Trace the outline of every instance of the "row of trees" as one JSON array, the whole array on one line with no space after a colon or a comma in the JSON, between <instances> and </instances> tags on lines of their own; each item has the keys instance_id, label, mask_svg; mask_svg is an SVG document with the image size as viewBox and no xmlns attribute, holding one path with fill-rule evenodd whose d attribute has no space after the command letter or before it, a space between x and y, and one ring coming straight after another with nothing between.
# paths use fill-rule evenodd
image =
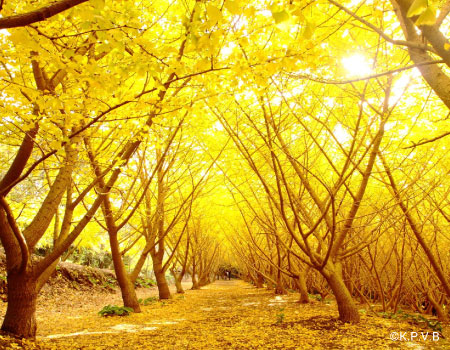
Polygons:
<instances>
[{"instance_id":1,"label":"row of trees","mask_svg":"<svg viewBox=\"0 0 450 350\"><path fill-rule=\"evenodd\" d=\"M2 153L7 156L2 165L0 225L0 236L6 255L8 290L8 307L1 329L25 337L34 337L36 332L35 312L37 295L55 269L62 255L81 240L90 245L105 239L101 232L107 232L115 271L125 305L139 312L140 308L133 285L147 258L151 256L161 299L171 297L165 276L169 268L178 272L178 281L188 271L195 281L194 289L208 282L216 266L219 255L218 241L211 235L195 205L209 179L214 159L199 152L206 125L191 126L185 122L201 95L193 93L192 78L215 70L196 64L202 57L194 52L190 42L200 10L196 2L176 7L160 2L137 9L129 9L127 4L91 2L75 7L84 1L60 1L35 11L32 2L3 2L1 28L20 27L2 34ZM53 245L51 251L41 259L33 259L33 252L40 242ZM136 256L131 274L125 269L124 254ZM180 24L177 17L180 12L186 15L186 22ZM208 247L208 252L198 253L203 247ZM165 26L170 26L175 30L167 32ZM51 21L38 23L50 16Z\"/></svg>"},{"instance_id":2,"label":"row of trees","mask_svg":"<svg viewBox=\"0 0 450 350\"><path fill-rule=\"evenodd\" d=\"M307 291L332 292L337 301L340 318L347 322L358 322L360 318L354 297L370 303L379 302L384 310L395 310L406 305L420 312L424 304L435 310L441 320L448 321L449 285L448 214L448 157L438 150L446 144L436 142L449 134L446 130L430 138L430 116L445 114L440 120L446 122L446 97L444 91L448 77L442 64L448 65L447 55L448 41L441 33L447 29L448 3L442 6L438 17L434 17L434 4L417 1L392 1L349 9L343 3L328 1L315 5L303 4L328 25L315 28L316 37L327 37L328 52L349 44L346 37L364 49L366 66L358 68L358 61L353 60L354 70L363 69L368 76L336 79L315 62L315 71L284 69L275 78L271 72L251 66L244 100L238 94L243 92L236 89L234 101L208 105L219 120L244 160L238 165L251 171L253 175L228 177L229 186L242 217L244 228L235 226L234 246L249 280L259 287L265 282L281 294L290 286L300 291L300 301L307 302ZM413 74L397 74L406 68L370 73L373 67L390 67L392 63L406 58L412 61L432 90L427 99L419 99L417 95L425 91ZM344 29L339 42L329 39L336 34L328 29L334 23L336 28ZM284 10L277 14L286 22L291 12ZM333 16L322 15L331 8L338 9ZM247 59L249 48L241 48ZM360 25L370 34L361 34ZM394 39L401 34L406 40Z\"/></svg>"},{"instance_id":3,"label":"row of trees","mask_svg":"<svg viewBox=\"0 0 450 350\"><path fill-rule=\"evenodd\" d=\"M406 305L420 312L434 309L442 321L449 321L448 303L450 299L448 238L449 216L448 157L439 151L440 147L446 150L445 142L436 143L449 134L441 131L435 138L423 133L430 129L430 116L446 114L446 98L441 90L447 78L446 71L437 64L450 63L441 49L449 43L439 30L442 25L447 26L448 3L442 7L439 19L431 16L433 6L418 2L394 2L350 9L341 3L330 1L344 17L328 17L328 25L334 20L343 26L344 19L352 24L345 30L353 32L351 40L366 48L366 72L370 72L370 62L376 67L383 67L403 56L395 51L400 45L407 48L410 59L439 99L430 94L426 100L417 99L417 94L424 91L412 75L395 74L403 68L346 79L337 80L324 74L320 77L315 74L286 71L276 77L256 69L251 72L260 77L246 87L250 90L246 100L235 99L234 103L210 105L211 112L219 119L244 160L239 163L253 174L237 178L228 177L229 187L239 208L245 228L234 227L237 242L233 243L247 278L260 288L264 283L283 294L287 288L299 289L301 302L308 302L308 291L327 295L330 289L337 301L340 318L347 322L358 322L360 318L355 297L369 304L379 302L383 310L395 311ZM395 13L405 40L397 40L384 33L395 24L386 20L390 11ZM365 43L358 41L356 27L361 26L373 32L365 36ZM310 11L324 10L330 7L321 4ZM261 93L261 80L270 82ZM419 39L418 29L426 40ZM413 138L421 141L411 144Z\"/></svg>"},{"instance_id":4,"label":"row of trees","mask_svg":"<svg viewBox=\"0 0 450 350\"><path fill-rule=\"evenodd\" d=\"M229 187L241 212L244 228L234 227L233 243L247 278L260 287L265 283L277 293L284 293L288 287L300 291L300 302L308 302L308 292L319 292L325 296L331 290L337 301L341 320L352 322L359 321L358 308L354 301L355 297L368 304L379 303L384 311L394 311L406 306L421 312L424 304L434 308L442 321L449 321L448 302L449 258L447 241L449 193L446 181L448 174L448 157L424 146L413 154L397 136L384 128L390 119L403 114L401 104L389 103L390 86L393 82L383 83L377 106L374 96L368 104L357 101L342 102L347 98L354 99L347 91L339 96L339 104L328 105L313 100L310 109L299 115L289 106L302 104L290 99L272 99L263 104L255 97L252 115L245 113L228 117L222 117L233 110L217 112L218 116L245 160L240 166L248 168L253 174L241 177L238 185L235 179L229 178ZM342 124L342 118L334 120L335 110L343 108L345 114L359 116ZM327 115L327 125L320 119ZM396 144L394 152L388 149Z\"/></svg>"},{"instance_id":5,"label":"row of trees","mask_svg":"<svg viewBox=\"0 0 450 350\"><path fill-rule=\"evenodd\" d=\"M439 3L439 16L434 16L434 4L416 0L367 2L359 5L333 1L246 2L234 0L136 3L104 1L60 0L37 8L34 1L1 1L0 81L1 101L0 148L6 159L0 164L0 237L7 259L8 307L1 329L26 337L33 337L36 331L35 312L37 295L68 248L80 242L100 242L106 232L125 306L139 310L133 283L150 254L161 298L169 297L165 273L170 270L178 283L187 271L193 276L194 287L208 283L222 258L221 231L229 231L230 244L249 278L257 285L269 280L279 293L289 286L296 286L306 302L308 287L324 290L324 280L337 299L341 320L355 322L360 319L353 297L380 301L384 308L397 308L399 304L420 301L419 292L442 311L450 296L448 254L448 157L438 152L445 147L447 131L438 133L437 124L447 128L449 43L443 34L448 28L449 5ZM52 250L42 259L32 259L32 252L41 243L52 243ZM343 74L342 59L356 54L364 58ZM132 272L125 270L124 255L135 256ZM358 65L366 65L365 76L356 76ZM415 270L418 274L411 284L408 279ZM419 76L410 73L416 66Z\"/></svg>"}]
</instances>

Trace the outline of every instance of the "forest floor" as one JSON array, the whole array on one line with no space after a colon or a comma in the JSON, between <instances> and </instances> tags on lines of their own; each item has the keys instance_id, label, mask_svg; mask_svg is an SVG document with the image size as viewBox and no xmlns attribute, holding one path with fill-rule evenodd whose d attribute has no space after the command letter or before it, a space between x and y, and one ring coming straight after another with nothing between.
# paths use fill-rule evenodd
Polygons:
<instances>
[{"instance_id":1,"label":"forest floor","mask_svg":"<svg viewBox=\"0 0 450 350\"><path fill-rule=\"evenodd\" d=\"M445 340L441 334L433 336L433 330L405 322L362 313L362 323L355 325L345 324L337 320L338 312L334 302L327 304L315 300L306 305L296 303L299 294L292 293L284 296L275 296L272 291L256 288L242 281L217 281L199 290L187 290L185 295L174 295L173 299L162 302L156 301L142 307L142 313L119 317L100 317L97 312L107 304L121 305L119 293L86 292L70 290L62 290L53 295L47 294L39 299L37 312L38 332L36 347L30 342L11 344L4 349L33 348L62 350L81 349L159 349L327 349L450 349L448 329L444 329ZM138 297L144 299L157 294L156 288L138 290ZM390 340L397 335L401 340ZM5 311L1 307L0 316Z\"/></svg>"}]
</instances>

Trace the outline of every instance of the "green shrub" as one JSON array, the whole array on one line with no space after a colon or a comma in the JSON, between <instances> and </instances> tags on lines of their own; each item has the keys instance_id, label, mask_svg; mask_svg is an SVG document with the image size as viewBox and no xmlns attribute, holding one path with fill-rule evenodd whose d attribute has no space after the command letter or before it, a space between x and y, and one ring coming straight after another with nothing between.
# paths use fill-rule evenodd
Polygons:
<instances>
[{"instance_id":1,"label":"green shrub","mask_svg":"<svg viewBox=\"0 0 450 350\"><path fill-rule=\"evenodd\" d=\"M99 268L110 268L112 264L112 257L110 253L106 251L97 251L93 249L84 247L81 247L74 250L69 258L69 260L75 263L82 265L94 267Z\"/></svg>"},{"instance_id":2,"label":"green shrub","mask_svg":"<svg viewBox=\"0 0 450 350\"><path fill-rule=\"evenodd\" d=\"M309 298L314 299L318 301L322 302L322 298L320 294L308 294Z\"/></svg>"},{"instance_id":3,"label":"green shrub","mask_svg":"<svg viewBox=\"0 0 450 350\"><path fill-rule=\"evenodd\" d=\"M125 316L129 315L130 312L133 312L133 309L128 307L121 307L114 305L108 305L104 307L99 311L99 315L104 316L102 317L113 316Z\"/></svg>"},{"instance_id":4,"label":"green shrub","mask_svg":"<svg viewBox=\"0 0 450 350\"><path fill-rule=\"evenodd\" d=\"M91 284L93 285L97 285L99 283L98 279L97 279L94 277L90 275L87 276L89 277L87 277Z\"/></svg>"},{"instance_id":5,"label":"green shrub","mask_svg":"<svg viewBox=\"0 0 450 350\"><path fill-rule=\"evenodd\" d=\"M405 320L412 324L421 325L425 325L434 331L442 332L442 324L438 321L432 321L426 318L421 315L415 315L406 313L400 309L396 313L388 312L382 312L378 314L382 317L389 319L396 319Z\"/></svg>"},{"instance_id":6,"label":"green shrub","mask_svg":"<svg viewBox=\"0 0 450 350\"><path fill-rule=\"evenodd\" d=\"M156 284L157 283L153 280L148 278L137 278L135 282L135 287L149 288L155 286Z\"/></svg>"},{"instance_id":7,"label":"green shrub","mask_svg":"<svg viewBox=\"0 0 450 350\"><path fill-rule=\"evenodd\" d=\"M285 313L284 312L285 308L281 308L280 307L279 312L276 316L277 316L277 322L275 323L279 324L283 323L285 317Z\"/></svg>"},{"instance_id":8,"label":"green shrub","mask_svg":"<svg viewBox=\"0 0 450 350\"><path fill-rule=\"evenodd\" d=\"M114 289L115 287L115 280L110 278L108 278L108 279L102 282L102 287L106 289Z\"/></svg>"},{"instance_id":9,"label":"green shrub","mask_svg":"<svg viewBox=\"0 0 450 350\"><path fill-rule=\"evenodd\" d=\"M142 299L143 298L138 299L139 304L146 306L155 302L159 300L158 299L157 297L148 297L150 298Z\"/></svg>"}]
</instances>

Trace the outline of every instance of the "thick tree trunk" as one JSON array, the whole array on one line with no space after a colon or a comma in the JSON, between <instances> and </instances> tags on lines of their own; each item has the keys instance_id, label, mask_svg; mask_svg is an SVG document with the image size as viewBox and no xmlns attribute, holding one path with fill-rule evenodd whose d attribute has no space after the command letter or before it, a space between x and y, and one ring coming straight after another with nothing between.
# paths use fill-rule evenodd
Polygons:
<instances>
[{"instance_id":1,"label":"thick tree trunk","mask_svg":"<svg viewBox=\"0 0 450 350\"><path fill-rule=\"evenodd\" d=\"M256 288L263 288L264 286L264 278L262 274L258 272L257 273L257 277L256 282L255 284Z\"/></svg>"},{"instance_id":2,"label":"thick tree trunk","mask_svg":"<svg viewBox=\"0 0 450 350\"><path fill-rule=\"evenodd\" d=\"M286 287L285 289L284 279L280 270L278 270L277 275L275 289L275 294L285 295L287 292ZM278 258L279 263L281 259L280 257L279 257ZM277 251L278 249L278 244L277 246Z\"/></svg>"},{"instance_id":3,"label":"thick tree trunk","mask_svg":"<svg viewBox=\"0 0 450 350\"><path fill-rule=\"evenodd\" d=\"M338 306L339 316L340 320L344 322L354 323L358 323L360 320L360 316L357 308L341 276L335 271L331 271L327 272L321 272L327 281L335 297Z\"/></svg>"},{"instance_id":4,"label":"thick tree trunk","mask_svg":"<svg viewBox=\"0 0 450 350\"><path fill-rule=\"evenodd\" d=\"M208 277L203 277L205 276L201 277L198 283L198 286L201 287L205 286L211 283L210 278Z\"/></svg>"},{"instance_id":5,"label":"thick tree trunk","mask_svg":"<svg viewBox=\"0 0 450 350\"><path fill-rule=\"evenodd\" d=\"M162 262L155 256L154 258L152 255L153 261L153 268L156 280L159 293L159 298L162 299L169 299L172 297L169 288L165 275L165 271L163 269Z\"/></svg>"},{"instance_id":6,"label":"thick tree trunk","mask_svg":"<svg viewBox=\"0 0 450 350\"><path fill-rule=\"evenodd\" d=\"M140 306L139 304L134 286L127 272L121 256L120 251L119 245L116 234L110 234L110 241L111 251L113 262L117 280L121 291L124 306L132 308L136 312L141 312Z\"/></svg>"},{"instance_id":7,"label":"thick tree trunk","mask_svg":"<svg viewBox=\"0 0 450 350\"><path fill-rule=\"evenodd\" d=\"M433 307L435 308L437 316L438 316L438 320L444 323L448 323L449 321L449 319L448 312L435 300L430 291L427 291L427 297Z\"/></svg>"},{"instance_id":8,"label":"thick tree trunk","mask_svg":"<svg viewBox=\"0 0 450 350\"><path fill-rule=\"evenodd\" d=\"M191 289L195 290L196 289L200 289L200 287L197 279L195 274L192 274L192 285Z\"/></svg>"},{"instance_id":9,"label":"thick tree trunk","mask_svg":"<svg viewBox=\"0 0 450 350\"><path fill-rule=\"evenodd\" d=\"M286 289L282 283L283 282L278 282L276 285L275 290L275 294L283 295L287 294L287 290Z\"/></svg>"},{"instance_id":10,"label":"thick tree trunk","mask_svg":"<svg viewBox=\"0 0 450 350\"><path fill-rule=\"evenodd\" d=\"M23 274L10 273L7 278L8 286L8 304L6 314L2 326L2 330L23 338L35 338L36 334L36 321L35 314L36 310L37 288L36 281L26 274L22 273Z\"/></svg>"},{"instance_id":11,"label":"thick tree trunk","mask_svg":"<svg viewBox=\"0 0 450 350\"><path fill-rule=\"evenodd\" d=\"M266 282L266 289L272 291L273 289L274 291L276 287L276 283L272 280L270 280Z\"/></svg>"},{"instance_id":12,"label":"thick tree trunk","mask_svg":"<svg viewBox=\"0 0 450 350\"><path fill-rule=\"evenodd\" d=\"M299 298L298 302L304 304L309 303L309 299L306 282L306 279L303 273L300 273L298 278L296 280L295 278L295 283L300 294L300 298Z\"/></svg>"},{"instance_id":13,"label":"thick tree trunk","mask_svg":"<svg viewBox=\"0 0 450 350\"><path fill-rule=\"evenodd\" d=\"M174 269L171 269L171 273L174 278L176 290L177 295L178 294L183 294L185 293L181 283L183 277L181 273L177 273Z\"/></svg>"},{"instance_id":14,"label":"thick tree trunk","mask_svg":"<svg viewBox=\"0 0 450 350\"><path fill-rule=\"evenodd\" d=\"M175 277L175 283L176 289L176 293L180 294L184 294L185 292L182 286L181 282L181 278Z\"/></svg>"}]
</instances>

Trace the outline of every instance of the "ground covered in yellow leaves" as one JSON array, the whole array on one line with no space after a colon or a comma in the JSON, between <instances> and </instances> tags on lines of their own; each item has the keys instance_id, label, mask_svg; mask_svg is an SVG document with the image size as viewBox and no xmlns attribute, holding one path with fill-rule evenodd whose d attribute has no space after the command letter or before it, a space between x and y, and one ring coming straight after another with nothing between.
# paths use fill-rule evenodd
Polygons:
<instances>
[{"instance_id":1,"label":"ground covered in yellow leaves","mask_svg":"<svg viewBox=\"0 0 450 350\"><path fill-rule=\"evenodd\" d=\"M335 304L315 301L307 305L295 303L299 295L275 296L271 291L256 288L241 281L218 281L200 290L188 290L185 295L175 295L172 300L162 302L154 301L143 307L143 313L122 317L100 317L97 312L106 304L120 304L120 294L74 292L60 293L41 298L37 315L38 321L38 332L37 345L43 349L69 350L74 349L139 349L418 349L450 349L450 343L441 333L433 340L433 330L408 323L363 313L361 324L355 325L344 324L337 320L338 313ZM138 294L142 299L157 294L155 289L140 289ZM7 348L31 348L30 343L16 343ZM400 340L390 340L391 336L401 338Z\"/></svg>"}]
</instances>

